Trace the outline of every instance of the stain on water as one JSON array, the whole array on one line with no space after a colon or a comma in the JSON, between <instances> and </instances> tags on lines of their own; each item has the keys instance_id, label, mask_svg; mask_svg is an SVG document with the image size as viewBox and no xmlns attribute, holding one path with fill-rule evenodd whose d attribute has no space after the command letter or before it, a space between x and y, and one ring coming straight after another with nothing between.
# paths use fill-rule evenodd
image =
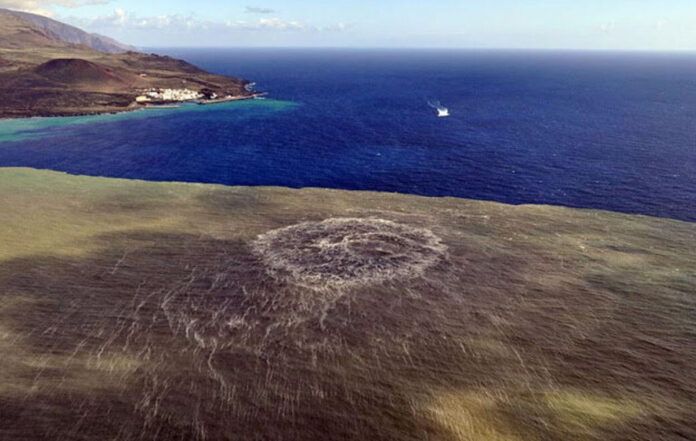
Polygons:
<instances>
[{"instance_id":1,"label":"stain on water","mask_svg":"<svg viewBox=\"0 0 696 441\"><path fill-rule=\"evenodd\" d=\"M688 256L694 246L696 224L547 207L512 207L480 202L317 190L230 188L92 179L21 170L8 177L0 172L3 229L0 268L0 439L5 440L490 440L671 440L694 438L696 334L695 261ZM50 245L64 239L50 229L72 237L69 248Z\"/></svg>"},{"instance_id":2,"label":"stain on water","mask_svg":"<svg viewBox=\"0 0 696 441\"><path fill-rule=\"evenodd\" d=\"M250 78L273 99L178 111L159 110L136 115L0 123L0 166L27 166L91 175L153 180L374 190L436 196L453 196L514 203L537 203L612 210L696 221L696 58L693 54L421 51L285 50L253 50L163 50L216 72ZM437 118L428 101L439 100L452 112L450 118Z\"/></svg>"}]
</instances>

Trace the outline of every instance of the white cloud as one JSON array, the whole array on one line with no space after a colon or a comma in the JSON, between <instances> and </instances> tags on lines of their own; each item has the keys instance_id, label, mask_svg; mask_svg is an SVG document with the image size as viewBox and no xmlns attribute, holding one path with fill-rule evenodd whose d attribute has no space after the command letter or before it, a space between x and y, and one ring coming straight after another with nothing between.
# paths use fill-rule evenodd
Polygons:
<instances>
[{"instance_id":1,"label":"white cloud","mask_svg":"<svg viewBox=\"0 0 696 441\"><path fill-rule=\"evenodd\" d=\"M246 6L245 11L246 13L253 14L272 14L276 12L275 10L269 8L250 6Z\"/></svg>"},{"instance_id":2,"label":"white cloud","mask_svg":"<svg viewBox=\"0 0 696 441\"><path fill-rule=\"evenodd\" d=\"M105 4L109 2L109 0L0 0L0 8L5 8L47 15L52 15L50 8L56 6L71 8L77 8L83 6L101 4Z\"/></svg>"},{"instance_id":3,"label":"white cloud","mask_svg":"<svg viewBox=\"0 0 696 441\"><path fill-rule=\"evenodd\" d=\"M314 32L334 32L346 30L348 25L341 23L328 26L315 26L301 21L284 19L277 17L263 17L253 20L236 20L216 21L203 19L194 14L188 15L173 14L156 16L142 17L118 7L111 14L90 18L68 18L67 21L79 26L93 30L100 31L112 29L162 30L179 31L183 30L198 31L212 30L257 31Z\"/></svg>"},{"instance_id":4,"label":"white cloud","mask_svg":"<svg viewBox=\"0 0 696 441\"><path fill-rule=\"evenodd\" d=\"M278 18L262 18L254 22L244 25L245 28L256 29L264 29L281 30L285 31L290 30L295 30L299 31L308 30L309 28L306 24L296 21L288 21Z\"/></svg>"},{"instance_id":5,"label":"white cloud","mask_svg":"<svg viewBox=\"0 0 696 441\"><path fill-rule=\"evenodd\" d=\"M168 28L187 29L205 29L208 25L208 23L193 16L186 16L175 14L144 17L140 17L120 8L116 8L111 14L90 18L68 19L72 22L90 28L115 28L138 29L164 29Z\"/></svg>"}]
</instances>

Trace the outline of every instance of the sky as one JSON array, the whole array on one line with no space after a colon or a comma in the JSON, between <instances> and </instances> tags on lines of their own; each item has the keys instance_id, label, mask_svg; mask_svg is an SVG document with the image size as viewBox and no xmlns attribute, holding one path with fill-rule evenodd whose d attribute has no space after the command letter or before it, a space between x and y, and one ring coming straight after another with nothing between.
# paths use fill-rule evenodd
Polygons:
<instances>
[{"instance_id":1,"label":"sky","mask_svg":"<svg viewBox=\"0 0 696 441\"><path fill-rule=\"evenodd\" d=\"M0 7L37 12L139 47L403 47L565 49L631 50L696 50L696 0L360 0L49 0L0 0Z\"/></svg>"}]
</instances>

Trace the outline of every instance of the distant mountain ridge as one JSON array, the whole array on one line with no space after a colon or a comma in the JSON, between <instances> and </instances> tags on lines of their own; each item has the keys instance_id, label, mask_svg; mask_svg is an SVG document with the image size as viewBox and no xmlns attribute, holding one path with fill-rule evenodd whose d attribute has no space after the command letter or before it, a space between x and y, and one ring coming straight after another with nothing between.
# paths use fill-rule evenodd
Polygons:
<instances>
[{"instance_id":1,"label":"distant mountain ridge","mask_svg":"<svg viewBox=\"0 0 696 441\"><path fill-rule=\"evenodd\" d=\"M121 53L136 50L131 46L123 44L111 38L97 34L86 32L76 27L62 23L47 17L29 13L0 8L0 24L4 29L0 29L0 44L2 44L2 36L7 37L12 30L18 31L13 34L15 44L23 39L29 42L43 41L79 46L84 46L97 51L107 53Z\"/></svg>"}]
</instances>

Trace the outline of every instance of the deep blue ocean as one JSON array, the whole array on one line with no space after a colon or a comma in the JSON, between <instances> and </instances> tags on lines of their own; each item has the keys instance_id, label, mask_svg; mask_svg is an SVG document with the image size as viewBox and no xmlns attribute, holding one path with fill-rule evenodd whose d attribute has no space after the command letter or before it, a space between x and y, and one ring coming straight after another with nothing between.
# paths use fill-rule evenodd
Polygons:
<instances>
[{"instance_id":1,"label":"deep blue ocean","mask_svg":"<svg viewBox=\"0 0 696 441\"><path fill-rule=\"evenodd\" d=\"M241 49L219 50L157 49L218 73L240 76L257 82L257 89L268 92L267 100L211 106L195 106L117 116L0 122L0 166L26 166L99 176L246 185L269 185L389 191L432 196L453 196L514 203L538 203L602 209L696 221L696 54L683 54L414 50L301 50ZM426 102L438 100L450 109L451 118L437 118Z\"/></svg>"}]
</instances>

